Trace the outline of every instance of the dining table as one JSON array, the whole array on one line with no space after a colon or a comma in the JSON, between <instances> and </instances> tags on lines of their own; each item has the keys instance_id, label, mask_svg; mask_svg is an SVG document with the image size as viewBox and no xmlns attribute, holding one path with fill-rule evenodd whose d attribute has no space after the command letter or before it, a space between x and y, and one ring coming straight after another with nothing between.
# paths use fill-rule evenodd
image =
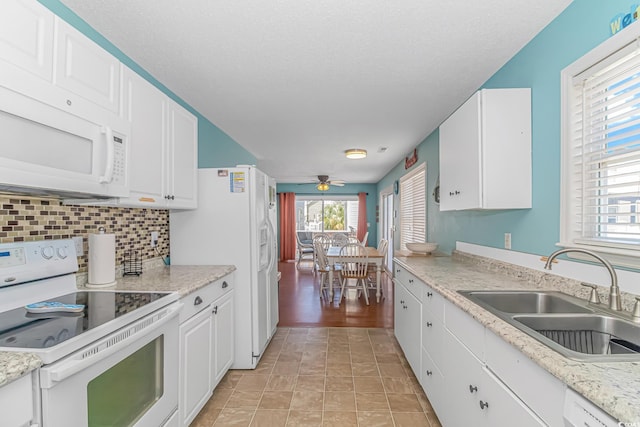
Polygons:
<instances>
[{"instance_id":1,"label":"dining table","mask_svg":"<svg viewBox=\"0 0 640 427\"><path fill-rule=\"evenodd\" d=\"M381 285L380 280L385 254L381 253L374 247L365 246L365 252L368 258L368 262L376 265L376 302L379 303L381 295ZM335 265L340 262L340 254L341 246L330 246L327 250L326 257L330 268L328 273L329 285L329 295L331 300L333 300L334 291L333 290L333 284Z\"/></svg>"}]
</instances>

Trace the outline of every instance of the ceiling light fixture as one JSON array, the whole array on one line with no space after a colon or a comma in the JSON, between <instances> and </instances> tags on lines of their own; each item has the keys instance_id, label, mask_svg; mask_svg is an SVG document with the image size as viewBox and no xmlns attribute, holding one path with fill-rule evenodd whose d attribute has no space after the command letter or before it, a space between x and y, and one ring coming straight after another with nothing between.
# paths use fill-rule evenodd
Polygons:
<instances>
[{"instance_id":1,"label":"ceiling light fixture","mask_svg":"<svg viewBox=\"0 0 640 427\"><path fill-rule=\"evenodd\" d=\"M366 157L367 155L367 151L363 149L349 149L345 151L345 153L346 157L350 159L361 159Z\"/></svg>"},{"instance_id":2,"label":"ceiling light fixture","mask_svg":"<svg viewBox=\"0 0 640 427\"><path fill-rule=\"evenodd\" d=\"M328 183L324 182L321 182L317 184L316 188L320 191L328 191L330 187Z\"/></svg>"}]
</instances>

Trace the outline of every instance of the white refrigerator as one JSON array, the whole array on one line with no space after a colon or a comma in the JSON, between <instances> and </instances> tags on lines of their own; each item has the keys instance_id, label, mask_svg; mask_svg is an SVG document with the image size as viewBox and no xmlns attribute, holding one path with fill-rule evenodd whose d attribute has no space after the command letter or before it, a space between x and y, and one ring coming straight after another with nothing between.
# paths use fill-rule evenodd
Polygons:
<instances>
[{"instance_id":1,"label":"white refrigerator","mask_svg":"<svg viewBox=\"0 0 640 427\"><path fill-rule=\"evenodd\" d=\"M278 321L277 238L276 181L251 165L234 167L198 169L198 209L170 212L170 256L172 265L235 265L235 359L232 369L251 369L255 368L275 331Z\"/></svg>"}]
</instances>

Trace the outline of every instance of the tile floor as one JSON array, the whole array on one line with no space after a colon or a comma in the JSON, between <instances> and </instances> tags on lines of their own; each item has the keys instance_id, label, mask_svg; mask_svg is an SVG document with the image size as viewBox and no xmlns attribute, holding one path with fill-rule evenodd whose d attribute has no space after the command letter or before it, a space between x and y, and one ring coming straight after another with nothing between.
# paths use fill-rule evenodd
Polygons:
<instances>
[{"instance_id":1,"label":"tile floor","mask_svg":"<svg viewBox=\"0 0 640 427\"><path fill-rule=\"evenodd\" d=\"M326 426L347 427L351 426L440 427L439 421L400 349L391 329L357 328L279 328L255 370L231 370L220 383L212 397L190 426L197 427L226 426Z\"/></svg>"}]
</instances>

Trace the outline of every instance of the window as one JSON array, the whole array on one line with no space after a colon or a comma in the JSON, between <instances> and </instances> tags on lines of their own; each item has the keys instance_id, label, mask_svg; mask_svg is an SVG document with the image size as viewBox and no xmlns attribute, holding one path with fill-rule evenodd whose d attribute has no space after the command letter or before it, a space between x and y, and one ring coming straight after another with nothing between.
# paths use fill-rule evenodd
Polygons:
<instances>
[{"instance_id":1,"label":"window","mask_svg":"<svg viewBox=\"0 0 640 427\"><path fill-rule=\"evenodd\" d=\"M423 163L414 170L404 176L400 180L400 249L406 249L406 243L415 242L426 242L426 165Z\"/></svg>"},{"instance_id":2,"label":"window","mask_svg":"<svg viewBox=\"0 0 640 427\"><path fill-rule=\"evenodd\" d=\"M296 229L299 231L311 231L324 232L345 231L353 233L357 233L358 215L358 201L357 196L334 196L330 199L326 199L316 196L296 196Z\"/></svg>"},{"instance_id":3,"label":"window","mask_svg":"<svg viewBox=\"0 0 640 427\"><path fill-rule=\"evenodd\" d=\"M636 39L640 34L633 34L633 30L628 34L622 32L608 40L564 70L562 75L563 93L562 194L561 211L561 242L563 246L582 247L606 253L611 261L619 265L640 266L640 224L637 220L637 207L640 202L640 48Z\"/></svg>"}]
</instances>

